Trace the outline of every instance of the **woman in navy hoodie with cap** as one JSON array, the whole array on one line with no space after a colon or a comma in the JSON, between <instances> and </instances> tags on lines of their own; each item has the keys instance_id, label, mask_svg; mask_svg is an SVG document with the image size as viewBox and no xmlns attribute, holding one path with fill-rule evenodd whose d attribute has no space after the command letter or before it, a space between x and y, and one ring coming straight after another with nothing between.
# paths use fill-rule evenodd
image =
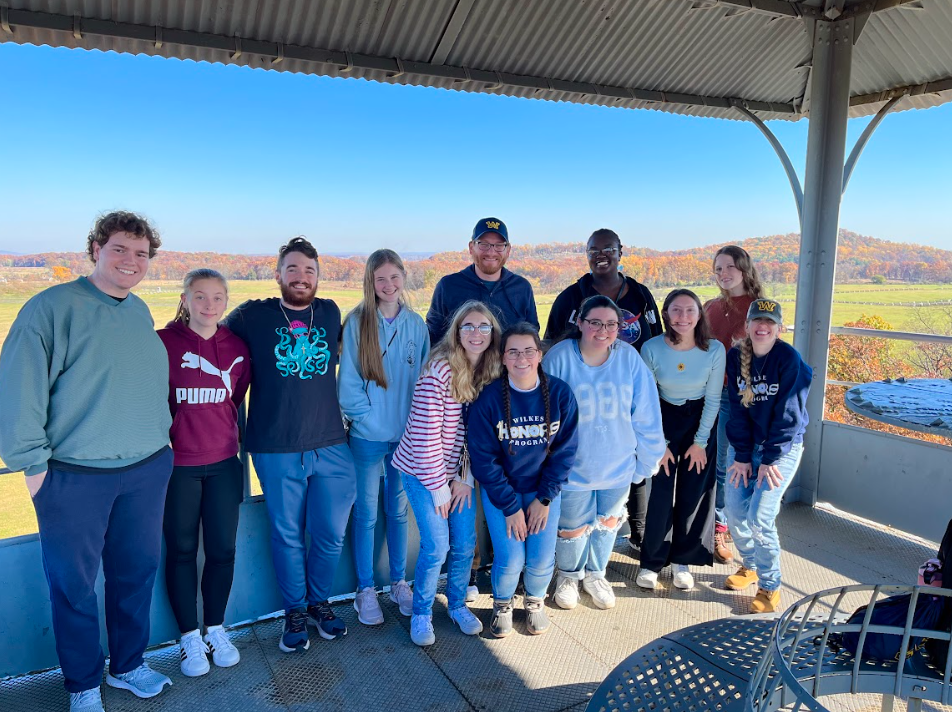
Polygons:
<instances>
[{"instance_id":1,"label":"woman in navy hoodie with cap","mask_svg":"<svg viewBox=\"0 0 952 712\"><path fill-rule=\"evenodd\" d=\"M168 350L170 378L169 401L173 421L170 436L174 457L174 466L167 494L164 523L167 553L166 582L171 605L181 633L181 670L187 677L201 676L209 671L208 653L218 667L229 667L239 662L239 653L222 627L233 578L238 511L243 495L242 467L237 455L239 447L237 413L250 383L250 356L246 344L226 327L218 324L227 306L227 282L221 274L211 269L198 269L187 273L176 318L157 333ZM202 578L202 590L206 636L202 637L196 609L198 534L202 526L205 560Z\"/></svg>"}]
</instances>

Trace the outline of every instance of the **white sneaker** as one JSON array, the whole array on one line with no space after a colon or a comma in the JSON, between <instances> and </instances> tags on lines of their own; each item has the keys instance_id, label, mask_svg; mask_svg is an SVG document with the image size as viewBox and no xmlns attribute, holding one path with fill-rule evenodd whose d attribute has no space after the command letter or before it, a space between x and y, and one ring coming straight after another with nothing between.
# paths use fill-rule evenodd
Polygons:
<instances>
[{"instance_id":1,"label":"white sneaker","mask_svg":"<svg viewBox=\"0 0 952 712\"><path fill-rule=\"evenodd\" d=\"M454 623L459 626L460 630L467 635L478 635L483 629L482 623L479 620L466 606L462 606L453 610L449 611L449 616Z\"/></svg>"},{"instance_id":2,"label":"white sneaker","mask_svg":"<svg viewBox=\"0 0 952 712\"><path fill-rule=\"evenodd\" d=\"M77 693L70 693L70 712L104 712L100 688L99 686Z\"/></svg>"},{"instance_id":3,"label":"white sneaker","mask_svg":"<svg viewBox=\"0 0 952 712\"><path fill-rule=\"evenodd\" d=\"M436 639L432 623L432 619L430 615L420 615L414 614L411 619L411 640L420 647L432 645Z\"/></svg>"},{"instance_id":4,"label":"white sneaker","mask_svg":"<svg viewBox=\"0 0 952 712\"><path fill-rule=\"evenodd\" d=\"M115 688L128 690L140 698L150 698L160 694L165 685L172 685L171 680L165 675L151 669L147 664L144 663L130 672L113 675L111 672L107 674L106 681L108 685ZM198 642L204 645L199 637Z\"/></svg>"},{"instance_id":5,"label":"white sneaker","mask_svg":"<svg viewBox=\"0 0 952 712\"><path fill-rule=\"evenodd\" d=\"M389 596L391 601L398 605L401 614L408 617L412 615L412 611L413 593L409 585L404 579L391 585Z\"/></svg>"},{"instance_id":6,"label":"white sneaker","mask_svg":"<svg viewBox=\"0 0 952 712\"><path fill-rule=\"evenodd\" d=\"M587 593L592 596L593 602L596 607L604 610L615 607L615 596L612 588L605 578L587 574L582 581L582 586Z\"/></svg>"},{"instance_id":7,"label":"white sneaker","mask_svg":"<svg viewBox=\"0 0 952 712\"><path fill-rule=\"evenodd\" d=\"M677 564L675 567L675 571L673 579L674 587L685 590L690 590L694 588L695 582L693 577L689 570L689 566Z\"/></svg>"},{"instance_id":8,"label":"white sneaker","mask_svg":"<svg viewBox=\"0 0 952 712\"><path fill-rule=\"evenodd\" d=\"M215 665L219 667L230 667L236 665L240 660L240 654L237 648L233 644L224 628L220 626L210 626L207 630L204 640L208 648L212 655L212 659Z\"/></svg>"},{"instance_id":9,"label":"white sneaker","mask_svg":"<svg viewBox=\"0 0 952 712\"><path fill-rule=\"evenodd\" d=\"M636 583L639 587L650 590L655 590L658 586L659 573L645 568L640 568L636 579Z\"/></svg>"},{"instance_id":10,"label":"white sneaker","mask_svg":"<svg viewBox=\"0 0 952 712\"><path fill-rule=\"evenodd\" d=\"M366 587L358 591L353 605L358 614L358 620L365 625L372 626L384 623L384 616L377 597L377 593L374 587Z\"/></svg>"},{"instance_id":11,"label":"white sneaker","mask_svg":"<svg viewBox=\"0 0 952 712\"><path fill-rule=\"evenodd\" d=\"M579 601L578 580L560 575L557 578L557 584L553 599L559 607L568 610L574 609L577 605Z\"/></svg>"},{"instance_id":12,"label":"white sneaker","mask_svg":"<svg viewBox=\"0 0 952 712\"><path fill-rule=\"evenodd\" d=\"M196 677L201 676L209 672L210 666L207 656L209 649L200 636L200 630L197 629L183 635L180 641L180 662L181 672L188 677Z\"/></svg>"}]
</instances>

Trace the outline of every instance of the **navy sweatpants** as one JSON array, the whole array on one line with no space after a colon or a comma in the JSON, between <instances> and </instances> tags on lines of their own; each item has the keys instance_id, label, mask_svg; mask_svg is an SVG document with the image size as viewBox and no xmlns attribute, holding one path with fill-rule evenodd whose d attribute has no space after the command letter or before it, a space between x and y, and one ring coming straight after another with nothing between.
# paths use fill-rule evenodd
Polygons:
<instances>
[{"instance_id":1,"label":"navy sweatpants","mask_svg":"<svg viewBox=\"0 0 952 712\"><path fill-rule=\"evenodd\" d=\"M33 502L37 514L44 567L49 586L56 648L68 692L77 692L100 686L106 660L100 645L99 607L94 587L101 561L105 579L105 609L111 673L125 673L141 665L150 634L150 609L154 582L160 558L164 504L173 461L172 451L168 448L152 460L117 474L106 469L77 473L51 467Z\"/></svg>"}]
</instances>

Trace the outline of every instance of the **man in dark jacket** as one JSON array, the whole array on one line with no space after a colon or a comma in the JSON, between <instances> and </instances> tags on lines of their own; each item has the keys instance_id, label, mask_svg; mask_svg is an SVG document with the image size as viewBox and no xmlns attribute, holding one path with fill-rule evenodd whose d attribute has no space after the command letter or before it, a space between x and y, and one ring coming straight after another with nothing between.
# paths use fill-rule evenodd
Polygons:
<instances>
[{"instance_id":1,"label":"man in dark jacket","mask_svg":"<svg viewBox=\"0 0 952 712\"><path fill-rule=\"evenodd\" d=\"M473 264L459 272L444 276L436 286L426 320L430 335L431 344L435 345L442 339L455 312L465 301L478 300L489 306L499 321L502 329L520 321L526 321L539 329L539 325L532 287L526 279L509 271L504 267L511 250L506 225L497 218L489 217L479 221L473 231L469 249Z\"/></svg>"}]
</instances>

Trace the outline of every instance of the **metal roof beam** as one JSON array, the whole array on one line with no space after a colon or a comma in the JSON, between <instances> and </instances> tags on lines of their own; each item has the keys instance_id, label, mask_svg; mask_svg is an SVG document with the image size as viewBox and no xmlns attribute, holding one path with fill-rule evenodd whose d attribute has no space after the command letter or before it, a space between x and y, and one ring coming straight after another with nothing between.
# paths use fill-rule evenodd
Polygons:
<instances>
[{"instance_id":1,"label":"metal roof beam","mask_svg":"<svg viewBox=\"0 0 952 712\"><path fill-rule=\"evenodd\" d=\"M709 9L721 6L731 6L740 10L730 14L738 14L747 11L770 15L783 18L798 19L805 17L818 18L821 12L816 8L804 5L800 2L790 2L786 0L693 0L692 9Z\"/></svg>"},{"instance_id":2,"label":"metal roof beam","mask_svg":"<svg viewBox=\"0 0 952 712\"><path fill-rule=\"evenodd\" d=\"M850 5L844 8L842 14L836 19L845 19L857 17L866 14L873 14L897 8L904 8L908 10L916 10L923 9L922 0L865 0L865 1Z\"/></svg>"},{"instance_id":3,"label":"metal roof beam","mask_svg":"<svg viewBox=\"0 0 952 712\"><path fill-rule=\"evenodd\" d=\"M593 98L666 104L675 104L729 109L739 102L752 111L799 115L793 104L765 102L735 97L715 97L573 81L437 64L294 45L153 26L11 9L7 18L14 29L18 26L63 32L71 38L68 47L88 36L120 37L144 42L143 54L160 54L154 50L165 44L219 50L223 53L221 64L233 63L240 56L257 55L274 65L289 60L336 66L341 73L357 69L383 72L389 80L405 74L431 78L453 80L458 90L489 91L508 88L536 89L538 93L550 91L570 93Z\"/></svg>"},{"instance_id":4,"label":"metal roof beam","mask_svg":"<svg viewBox=\"0 0 952 712\"><path fill-rule=\"evenodd\" d=\"M455 43L476 0L458 0L451 16L430 59L433 64L440 65L444 64Z\"/></svg>"},{"instance_id":5,"label":"metal roof beam","mask_svg":"<svg viewBox=\"0 0 952 712\"><path fill-rule=\"evenodd\" d=\"M922 84L902 87L898 87L863 95L858 95L850 97L850 106L858 106L889 101L905 95L914 96L952 91L952 77L946 78Z\"/></svg>"}]
</instances>

